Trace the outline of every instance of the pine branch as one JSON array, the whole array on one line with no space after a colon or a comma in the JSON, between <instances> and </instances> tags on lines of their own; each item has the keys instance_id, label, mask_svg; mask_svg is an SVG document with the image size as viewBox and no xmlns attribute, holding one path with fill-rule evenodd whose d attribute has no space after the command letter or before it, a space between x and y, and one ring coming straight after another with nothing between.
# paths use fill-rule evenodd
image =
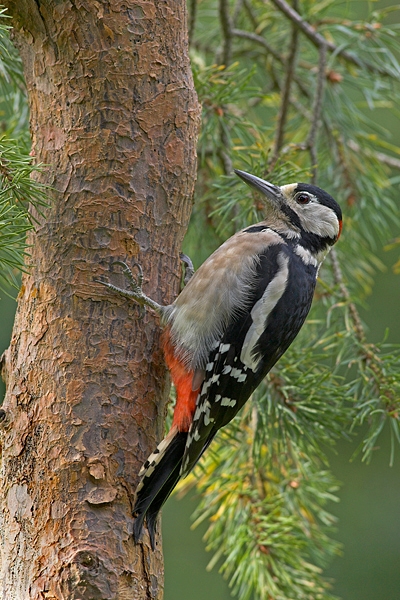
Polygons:
<instances>
[{"instance_id":1,"label":"pine branch","mask_svg":"<svg viewBox=\"0 0 400 600\"><path fill-rule=\"evenodd\" d=\"M330 258L332 266L335 284L338 286L342 297L348 305L356 337L360 345L364 346L366 343L366 335L358 312L355 304L351 301L351 297L348 289L344 282L343 276L338 257L337 252L333 247L330 253Z\"/></svg>"},{"instance_id":2,"label":"pine branch","mask_svg":"<svg viewBox=\"0 0 400 600\"><path fill-rule=\"evenodd\" d=\"M326 81L326 46L323 42L319 48L319 58L317 82L313 105L311 126L308 138L306 142L306 147L309 149L311 161L312 177L312 182L316 184L317 174L317 155L316 144L317 134L320 123L322 108L324 89Z\"/></svg>"},{"instance_id":3,"label":"pine branch","mask_svg":"<svg viewBox=\"0 0 400 600\"><path fill-rule=\"evenodd\" d=\"M237 0L234 10L232 21L232 27L234 27L239 17L246 0Z\"/></svg>"},{"instance_id":4,"label":"pine branch","mask_svg":"<svg viewBox=\"0 0 400 600\"><path fill-rule=\"evenodd\" d=\"M277 51L275 51L271 45L261 36L252 32L250 32L234 28L232 31L233 36L244 39L247 39L256 43L262 46L274 59L284 65L284 60Z\"/></svg>"},{"instance_id":5,"label":"pine branch","mask_svg":"<svg viewBox=\"0 0 400 600\"><path fill-rule=\"evenodd\" d=\"M283 87L277 126L276 131L273 153L269 165L269 170L272 171L279 157L279 154L283 144L285 129L290 101L291 90L295 72L296 60L298 49L298 30L296 26L292 26L292 31L288 57L286 65L286 75ZM297 7L297 2L294 3Z\"/></svg>"},{"instance_id":6,"label":"pine branch","mask_svg":"<svg viewBox=\"0 0 400 600\"><path fill-rule=\"evenodd\" d=\"M382 163L387 165L398 170L400 169L400 159L397 158L378 151L372 151L368 149L363 149L366 155L374 157ZM354 152L359 153L361 150L361 146L352 140L348 140L347 144L349 148L351 148Z\"/></svg>"},{"instance_id":7,"label":"pine branch","mask_svg":"<svg viewBox=\"0 0 400 600\"><path fill-rule=\"evenodd\" d=\"M232 31L232 35L242 39L246 39L255 43L261 46L266 50L267 54L269 54L279 63L284 67L286 66L285 59L261 36L252 32L250 32L234 28ZM296 84L300 90L303 95L307 98L309 97L309 92L304 83L294 72L293 75L293 80Z\"/></svg>"},{"instance_id":8,"label":"pine branch","mask_svg":"<svg viewBox=\"0 0 400 600\"><path fill-rule=\"evenodd\" d=\"M233 22L230 15L229 8L229 4L228 0L219 0L219 10L220 20L224 43L223 48L222 61L225 66L229 66L231 62L232 58L232 40Z\"/></svg>"},{"instance_id":9,"label":"pine branch","mask_svg":"<svg viewBox=\"0 0 400 600\"><path fill-rule=\"evenodd\" d=\"M389 75L387 71L360 59L354 54L347 51L342 48L337 46L332 42L328 41L320 34L305 20L301 17L299 13L283 0L271 0L276 7L299 28L314 45L319 49L322 45L326 45L327 50L343 58L349 63L355 65L360 68L365 69L372 73L377 73L384 76Z\"/></svg>"}]
</instances>

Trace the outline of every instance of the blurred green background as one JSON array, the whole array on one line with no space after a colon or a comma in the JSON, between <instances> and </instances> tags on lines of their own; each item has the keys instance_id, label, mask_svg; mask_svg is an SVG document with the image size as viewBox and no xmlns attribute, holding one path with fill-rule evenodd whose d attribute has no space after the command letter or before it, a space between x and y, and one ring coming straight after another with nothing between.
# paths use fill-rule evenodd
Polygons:
<instances>
[{"instance_id":1,"label":"blurred green background","mask_svg":"<svg viewBox=\"0 0 400 600\"><path fill-rule=\"evenodd\" d=\"M379 439L379 446L370 465L361 463L360 457L353 457L361 436L355 436L353 443L341 442L336 446L336 454L330 453L331 465L334 475L343 484L339 493L340 503L329 508L338 518L336 538L343 544L343 555L335 559L325 574L332 580L333 592L344 600L400 600L400 447L397 446L393 468L389 466L390 452L389 432L385 431ZM205 568L212 555L205 553L202 537L205 527L192 531L190 516L196 505L196 498L192 495L180 500L173 496L167 503L163 511L163 530L165 558L165 600L225 600L231 598L228 585L215 569L208 573ZM370 342L381 341L388 327L388 342L400 344L400 277L393 274L391 267L399 257L398 250L387 252L379 251L380 257L387 266L387 270L377 276L372 295L368 299L368 308L360 311L368 327ZM0 305L0 353L9 345L16 302L1 292ZM4 385L0 380L0 404L4 393ZM385 116L382 111L382 123L393 130L392 124L385 123ZM383 0L379 6L394 4L388 0ZM400 232L393 232L393 237L398 237ZM360 10L365 3L360 1ZM397 131L397 144L400 137Z\"/></svg>"},{"instance_id":2,"label":"blurred green background","mask_svg":"<svg viewBox=\"0 0 400 600\"><path fill-rule=\"evenodd\" d=\"M336 448L337 454L331 453L331 464L334 474L343 484L340 493L340 503L331 506L331 511L339 518L336 538L344 544L343 555L335 559L326 575L334 580L333 591L344 600L400 600L400 447L396 448L394 467L389 467L390 449L390 440L387 432L379 440L380 445L370 465L361 464L359 457L350 460L357 446L357 439L352 443L341 442ZM190 516L196 505L196 499L192 496L181 500L170 498L163 512L163 528L165 559L165 600L225 600L231 597L228 586L216 570L207 573L206 566L212 555L205 553L202 537L204 529L191 530ZM391 267L398 257L396 251L381 253L388 270L378 276L367 310L362 310L362 315L368 326L371 341L381 340L388 326L389 330L388 341L400 344L400 278L393 275ZM3 295L0 301L0 353L8 346L16 304L14 300ZM5 388L1 382L1 399Z\"/></svg>"}]
</instances>

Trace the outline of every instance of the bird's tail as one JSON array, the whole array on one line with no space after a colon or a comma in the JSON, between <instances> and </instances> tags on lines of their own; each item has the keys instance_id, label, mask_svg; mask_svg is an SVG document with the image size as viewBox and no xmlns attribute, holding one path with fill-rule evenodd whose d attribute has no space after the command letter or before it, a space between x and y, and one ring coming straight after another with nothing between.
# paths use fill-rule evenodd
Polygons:
<instances>
[{"instance_id":1,"label":"bird's tail","mask_svg":"<svg viewBox=\"0 0 400 600\"><path fill-rule=\"evenodd\" d=\"M152 549L155 550L155 528L158 513L176 485L180 477L180 470L188 433L179 431L174 426L167 435L160 443L144 464L140 472L141 480L137 488L133 512L136 517L133 528L133 535L136 543L140 540L145 518L146 520Z\"/></svg>"}]
</instances>

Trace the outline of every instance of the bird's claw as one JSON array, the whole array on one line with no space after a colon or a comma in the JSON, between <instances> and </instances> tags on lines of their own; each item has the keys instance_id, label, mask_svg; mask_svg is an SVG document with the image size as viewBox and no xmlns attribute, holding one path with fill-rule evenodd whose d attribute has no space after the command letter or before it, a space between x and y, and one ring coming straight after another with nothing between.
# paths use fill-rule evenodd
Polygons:
<instances>
[{"instance_id":1,"label":"bird's claw","mask_svg":"<svg viewBox=\"0 0 400 600\"><path fill-rule=\"evenodd\" d=\"M137 269L138 273L136 277L134 276L131 268L123 261L118 260L111 263L111 266L118 265L122 267L123 274L124 274L128 281L128 289L120 288L106 281L99 279L95 279L94 281L129 299L133 300L139 304L140 314L141 318L145 312L145 306L148 306L158 313L162 315L164 311L164 308L145 295L142 289L143 279L143 271L141 265L135 262L132 267Z\"/></svg>"},{"instance_id":2,"label":"bird's claw","mask_svg":"<svg viewBox=\"0 0 400 600\"><path fill-rule=\"evenodd\" d=\"M132 269L128 265L123 261L118 260L112 262L110 266L118 265L122 267L123 273L129 281L129 287L131 287L133 291L139 295L143 295L142 289L143 279L143 271L141 265L138 263L133 263ZM137 268L138 273L136 280L132 271L133 268Z\"/></svg>"},{"instance_id":3,"label":"bird's claw","mask_svg":"<svg viewBox=\"0 0 400 600\"><path fill-rule=\"evenodd\" d=\"M179 256L181 261L184 265L185 270L185 274L183 280L183 284L185 287L193 275L195 271L193 264L190 258L186 254L182 253L181 252Z\"/></svg>"}]
</instances>

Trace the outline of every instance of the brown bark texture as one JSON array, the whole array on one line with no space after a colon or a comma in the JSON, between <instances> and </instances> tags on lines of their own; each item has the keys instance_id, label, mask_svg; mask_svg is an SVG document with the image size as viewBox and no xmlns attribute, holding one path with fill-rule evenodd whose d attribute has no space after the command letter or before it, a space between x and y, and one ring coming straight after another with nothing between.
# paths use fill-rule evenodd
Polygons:
<instances>
[{"instance_id":1,"label":"brown bark texture","mask_svg":"<svg viewBox=\"0 0 400 600\"><path fill-rule=\"evenodd\" d=\"M151 553L147 535L137 547L132 541L132 499L140 466L162 435L168 384L159 341L159 320L148 311L142 319L137 306L111 293L93 280L103 275L122 287L126 283L114 261L141 262L145 275L144 290L159 303L169 304L179 291L180 277L179 252L190 214L196 166L195 148L200 111L193 85L188 58L185 0L8 0L15 40L23 60L30 104L33 148L37 161L45 165L39 179L50 186L48 207L30 241L29 272L23 279L11 344L2 361L7 387L1 431L0 515L0 598L4 600L82 600L93 599L143 600L163 598L163 567L161 550Z\"/></svg>"}]
</instances>

